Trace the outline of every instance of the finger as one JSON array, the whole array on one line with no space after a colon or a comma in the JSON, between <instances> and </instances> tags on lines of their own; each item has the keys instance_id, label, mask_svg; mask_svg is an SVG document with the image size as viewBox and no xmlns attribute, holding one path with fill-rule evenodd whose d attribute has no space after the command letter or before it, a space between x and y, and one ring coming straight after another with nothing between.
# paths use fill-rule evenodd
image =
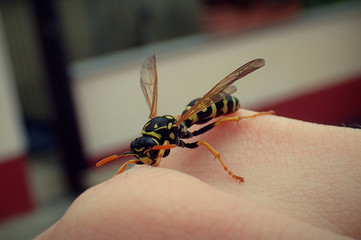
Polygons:
<instances>
[{"instance_id":1,"label":"finger","mask_svg":"<svg viewBox=\"0 0 361 240\"><path fill-rule=\"evenodd\" d=\"M202 140L206 141L218 152L229 169L235 174L245 178L245 182L241 185L235 183L228 175L218 161L213 161L213 156L205 149L198 148L194 150L174 149L168 158L163 161L161 167L167 167L184 172L242 199L248 199L262 205L307 222L313 225L353 236L357 238L361 236L360 226L361 218L360 199L361 193L360 182L361 165L359 159L361 155L361 134L359 130L309 123L276 116L261 116L256 118L242 120L238 123L234 122L226 122L206 133L199 136ZM238 111L235 115L243 116L252 115L251 111Z\"/></svg>"},{"instance_id":2,"label":"finger","mask_svg":"<svg viewBox=\"0 0 361 240\"><path fill-rule=\"evenodd\" d=\"M34 240L43 240L50 239L50 237L52 234L52 233L56 227L58 222L55 223L50 227L35 238Z\"/></svg>"},{"instance_id":3,"label":"finger","mask_svg":"<svg viewBox=\"0 0 361 240\"><path fill-rule=\"evenodd\" d=\"M53 239L183 239L197 239L201 238L208 239L278 239L282 238L289 239L342 239L342 237L281 215L218 190L194 178L178 172L170 170L146 166L136 168L114 178L87 191L79 197L69 209L49 237Z\"/></svg>"}]
</instances>

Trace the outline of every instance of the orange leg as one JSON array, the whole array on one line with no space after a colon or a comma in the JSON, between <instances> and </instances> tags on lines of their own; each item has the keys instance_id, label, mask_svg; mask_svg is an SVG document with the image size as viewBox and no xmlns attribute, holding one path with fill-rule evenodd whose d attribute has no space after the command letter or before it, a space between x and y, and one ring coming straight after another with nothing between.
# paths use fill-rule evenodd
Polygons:
<instances>
[{"instance_id":1,"label":"orange leg","mask_svg":"<svg viewBox=\"0 0 361 240\"><path fill-rule=\"evenodd\" d=\"M246 118L253 118L258 116L267 115L272 115L276 113L273 111L268 111L266 112L261 112L251 115L246 116L242 116L226 117L221 119L215 122L214 121L214 126L217 126L224 122L229 121L239 121Z\"/></svg>"},{"instance_id":2,"label":"orange leg","mask_svg":"<svg viewBox=\"0 0 361 240\"><path fill-rule=\"evenodd\" d=\"M155 163L151 166L155 167L159 167L161 160L162 159L165 152L167 150L176 146L177 145L171 144L170 146L169 141L165 140L163 145L157 146L152 149L156 148L154 149L160 149L157 157Z\"/></svg>"},{"instance_id":3,"label":"orange leg","mask_svg":"<svg viewBox=\"0 0 361 240\"><path fill-rule=\"evenodd\" d=\"M226 172L233 178L242 182L244 181L244 178L240 176L238 176L233 173L228 168L221 158L219 153L212 147L206 142L202 141L197 141L199 142L196 142L198 146L203 145L212 153L215 157L216 158L219 160L223 167Z\"/></svg>"},{"instance_id":4,"label":"orange leg","mask_svg":"<svg viewBox=\"0 0 361 240\"><path fill-rule=\"evenodd\" d=\"M264 115L269 115L274 114L274 111L269 111L267 112L261 112L251 115L247 116L243 116L225 117L197 131L194 135L199 135L219 125L224 122L229 121L239 121L246 118L251 118ZM217 151L206 142L202 141L198 141L199 142L196 142L197 146L203 145L207 147L210 152L218 159L227 173L235 179L241 181L239 182L244 182L244 178L236 175L231 172L225 164ZM192 148L195 148L194 144L185 144Z\"/></svg>"},{"instance_id":5,"label":"orange leg","mask_svg":"<svg viewBox=\"0 0 361 240\"><path fill-rule=\"evenodd\" d=\"M136 164L141 162L140 160L134 159L135 160L130 160L123 164L120 168L116 174L117 175L123 173L126 168L128 164Z\"/></svg>"},{"instance_id":6,"label":"orange leg","mask_svg":"<svg viewBox=\"0 0 361 240\"><path fill-rule=\"evenodd\" d=\"M197 136L202 134L210 130L224 122L229 121L239 121L246 118L252 118L263 115L269 115L274 114L274 111L270 111L266 112L262 112L247 116L238 116L228 117L224 117L201 128L196 131L192 132L193 136Z\"/></svg>"}]
</instances>

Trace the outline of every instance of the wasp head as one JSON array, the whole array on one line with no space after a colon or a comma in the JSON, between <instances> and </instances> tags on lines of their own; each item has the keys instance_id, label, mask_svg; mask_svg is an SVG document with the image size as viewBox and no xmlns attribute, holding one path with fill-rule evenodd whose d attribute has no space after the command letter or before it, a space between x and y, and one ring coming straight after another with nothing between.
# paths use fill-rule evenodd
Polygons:
<instances>
[{"instance_id":1,"label":"wasp head","mask_svg":"<svg viewBox=\"0 0 361 240\"><path fill-rule=\"evenodd\" d=\"M153 138L149 136L141 136L143 137L139 137L132 141L130 146L131 152L133 152L137 158L143 162L144 164L151 165L155 162L158 155L159 150L148 150L160 144Z\"/></svg>"}]
</instances>

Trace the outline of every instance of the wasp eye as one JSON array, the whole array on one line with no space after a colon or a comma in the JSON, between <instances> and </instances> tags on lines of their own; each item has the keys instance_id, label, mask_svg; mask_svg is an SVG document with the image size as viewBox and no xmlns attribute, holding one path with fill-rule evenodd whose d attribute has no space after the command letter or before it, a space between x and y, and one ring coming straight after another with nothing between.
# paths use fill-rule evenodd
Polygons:
<instances>
[{"instance_id":1,"label":"wasp eye","mask_svg":"<svg viewBox=\"0 0 361 240\"><path fill-rule=\"evenodd\" d=\"M138 148L145 147L147 149L152 147L158 145L155 140L151 137L145 136L141 137L139 137L132 141L132 142L130 147L133 148L133 147Z\"/></svg>"},{"instance_id":2,"label":"wasp eye","mask_svg":"<svg viewBox=\"0 0 361 240\"><path fill-rule=\"evenodd\" d=\"M145 151L152 148L157 145L158 145L156 141L151 137L147 136L142 136L144 137L139 137L132 141L131 145L130 146L131 151L140 155L141 156L145 155ZM148 154L155 155L153 154L157 155L158 150L153 150L148 152L150 153Z\"/></svg>"}]
</instances>

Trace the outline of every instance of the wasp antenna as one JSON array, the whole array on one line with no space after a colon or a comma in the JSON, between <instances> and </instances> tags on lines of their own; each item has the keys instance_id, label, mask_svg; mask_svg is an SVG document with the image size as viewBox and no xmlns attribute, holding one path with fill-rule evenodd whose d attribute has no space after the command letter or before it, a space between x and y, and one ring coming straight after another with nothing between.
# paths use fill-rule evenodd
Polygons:
<instances>
[{"instance_id":1,"label":"wasp antenna","mask_svg":"<svg viewBox=\"0 0 361 240\"><path fill-rule=\"evenodd\" d=\"M169 149L177 147L177 145L175 144L171 144L167 145L162 145L154 146L153 149L156 150L160 150L162 149L169 150Z\"/></svg>"},{"instance_id":2,"label":"wasp antenna","mask_svg":"<svg viewBox=\"0 0 361 240\"><path fill-rule=\"evenodd\" d=\"M150 151L153 150L160 150L164 149L165 150L169 150L169 149L177 147L177 145L173 144L169 144L171 145L157 145L152 147L152 148L145 150L145 153Z\"/></svg>"},{"instance_id":3,"label":"wasp antenna","mask_svg":"<svg viewBox=\"0 0 361 240\"><path fill-rule=\"evenodd\" d=\"M105 158L97 162L96 165L97 167L102 166L102 165L118 158L126 156L132 156L136 155L133 153L124 153L122 154L116 154Z\"/></svg>"}]
</instances>

